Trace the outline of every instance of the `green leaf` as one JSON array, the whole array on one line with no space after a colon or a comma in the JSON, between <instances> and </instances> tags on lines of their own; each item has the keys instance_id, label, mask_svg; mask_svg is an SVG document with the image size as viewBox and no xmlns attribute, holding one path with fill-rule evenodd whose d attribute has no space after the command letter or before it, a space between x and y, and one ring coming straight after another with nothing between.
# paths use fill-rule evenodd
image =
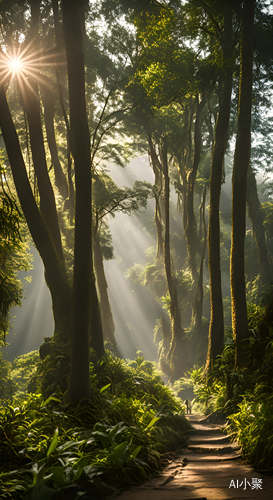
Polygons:
<instances>
[{"instance_id":1,"label":"green leaf","mask_svg":"<svg viewBox=\"0 0 273 500\"><path fill-rule=\"evenodd\" d=\"M123 442L119 444L113 449L112 456L113 462L118 464L123 463L123 462L128 450L128 443L127 441L123 441Z\"/></svg>"},{"instance_id":2,"label":"green leaf","mask_svg":"<svg viewBox=\"0 0 273 500\"><path fill-rule=\"evenodd\" d=\"M145 431L153 427L155 424L155 423L161 418L156 416L152 418L152 419L147 426L146 425Z\"/></svg>"},{"instance_id":3,"label":"green leaf","mask_svg":"<svg viewBox=\"0 0 273 500\"><path fill-rule=\"evenodd\" d=\"M100 389L100 393L102 393L108 389L111 385L111 383L109 383L107 384Z\"/></svg>"},{"instance_id":4,"label":"green leaf","mask_svg":"<svg viewBox=\"0 0 273 500\"><path fill-rule=\"evenodd\" d=\"M43 408L47 406L51 401L55 401L56 402L61 403L61 400L57 398L54 396L50 396L41 404L41 408Z\"/></svg>"},{"instance_id":5,"label":"green leaf","mask_svg":"<svg viewBox=\"0 0 273 500\"><path fill-rule=\"evenodd\" d=\"M134 459L137 457L142 448L142 446L140 445L136 447L131 454L131 458Z\"/></svg>"},{"instance_id":6,"label":"green leaf","mask_svg":"<svg viewBox=\"0 0 273 500\"><path fill-rule=\"evenodd\" d=\"M58 438L59 432L58 428L56 428L51 442L47 452L47 458L51 457L50 456L55 450L57 446L58 442Z\"/></svg>"}]
</instances>

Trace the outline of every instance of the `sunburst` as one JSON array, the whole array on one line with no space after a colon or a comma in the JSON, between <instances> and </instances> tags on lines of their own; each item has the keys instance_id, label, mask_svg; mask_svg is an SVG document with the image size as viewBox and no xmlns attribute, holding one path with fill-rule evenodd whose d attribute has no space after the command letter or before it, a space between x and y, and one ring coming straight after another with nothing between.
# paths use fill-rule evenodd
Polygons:
<instances>
[{"instance_id":1,"label":"sunburst","mask_svg":"<svg viewBox=\"0 0 273 500\"><path fill-rule=\"evenodd\" d=\"M8 64L7 62L9 72L13 75L17 75L22 72L24 71L24 64L23 60L19 57L13 57L9 59Z\"/></svg>"},{"instance_id":2,"label":"sunburst","mask_svg":"<svg viewBox=\"0 0 273 500\"><path fill-rule=\"evenodd\" d=\"M8 86L12 80L16 80L22 90L28 88L33 91L37 82L38 83L50 86L51 82L47 72L48 69L57 68L59 66L64 64L62 55L53 50L49 50L45 51L44 49L36 50L33 47L31 43L27 45L22 43L14 50L8 51L8 50L0 52L0 85Z\"/></svg>"}]
</instances>

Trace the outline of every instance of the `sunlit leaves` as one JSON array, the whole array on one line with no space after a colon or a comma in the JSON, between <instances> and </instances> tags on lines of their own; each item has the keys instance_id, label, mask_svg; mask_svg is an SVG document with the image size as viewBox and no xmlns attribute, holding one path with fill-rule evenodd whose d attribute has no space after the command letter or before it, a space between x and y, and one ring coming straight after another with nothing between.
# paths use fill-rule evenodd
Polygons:
<instances>
[{"instance_id":1,"label":"sunlit leaves","mask_svg":"<svg viewBox=\"0 0 273 500\"><path fill-rule=\"evenodd\" d=\"M57 427L54 432L54 433L51 443L50 441L50 445L47 451L47 458L49 458L52 453L56 450L58 442L59 430Z\"/></svg>"},{"instance_id":2,"label":"sunlit leaves","mask_svg":"<svg viewBox=\"0 0 273 500\"><path fill-rule=\"evenodd\" d=\"M100 220L108 214L114 216L117 212L130 213L142 207L146 206L148 197L151 196L151 185L145 182L137 181L132 188L122 188L117 186L109 176L105 174L105 175L96 176L94 186L94 196L97 215Z\"/></svg>"}]
</instances>

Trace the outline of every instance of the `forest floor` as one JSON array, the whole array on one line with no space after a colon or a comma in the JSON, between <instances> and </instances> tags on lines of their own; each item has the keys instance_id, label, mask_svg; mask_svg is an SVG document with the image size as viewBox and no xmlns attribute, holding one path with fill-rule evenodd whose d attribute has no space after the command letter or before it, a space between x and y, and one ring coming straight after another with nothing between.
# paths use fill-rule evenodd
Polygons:
<instances>
[{"instance_id":1,"label":"forest floor","mask_svg":"<svg viewBox=\"0 0 273 500\"><path fill-rule=\"evenodd\" d=\"M256 471L250 466L244 463L240 456L240 448L235 444L230 442L229 438L223 431L221 425L207 423L205 417L200 415L191 415L187 417L191 423L193 428L187 448L166 457L166 465L159 475L155 478L118 496L119 500L223 500L234 499L273 500L273 475L266 475Z\"/></svg>"}]
</instances>

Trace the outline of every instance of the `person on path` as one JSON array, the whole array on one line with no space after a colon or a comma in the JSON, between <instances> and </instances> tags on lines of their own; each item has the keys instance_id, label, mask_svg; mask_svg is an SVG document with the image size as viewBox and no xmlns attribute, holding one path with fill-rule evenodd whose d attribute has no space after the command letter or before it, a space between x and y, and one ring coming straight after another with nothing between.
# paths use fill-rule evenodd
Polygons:
<instances>
[{"instance_id":1,"label":"person on path","mask_svg":"<svg viewBox=\"0 0 273 500\"><path fill-rule=\"evenodd\" d=\"M186 413L187 415L191 414L191 405L189 400L187 400L189 399L185 400L186 408Z\"/></svg>"}]
</instances>

